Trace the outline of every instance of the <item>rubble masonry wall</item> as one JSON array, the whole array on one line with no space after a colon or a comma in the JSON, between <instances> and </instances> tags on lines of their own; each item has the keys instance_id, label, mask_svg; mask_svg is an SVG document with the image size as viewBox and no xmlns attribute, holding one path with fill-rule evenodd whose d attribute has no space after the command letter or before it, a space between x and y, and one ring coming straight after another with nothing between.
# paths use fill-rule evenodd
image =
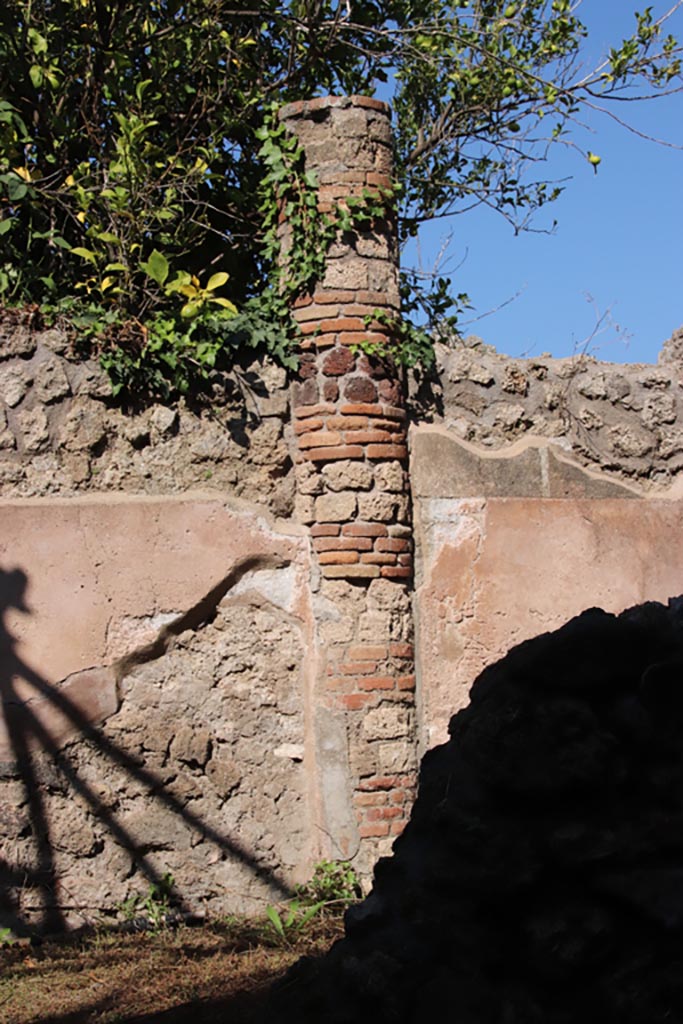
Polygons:
<instances>
[{"instance_id":1,"label":"rubble masonry wall","mask_svg":"<svg viewBox=\"0 0 683 1024\"><path fill-rule=\"evenodd\" d=\"M419 752L439 740L477 672L511 646L598 602L611 611L682 590L683 448L681 339L675 334L657 366L613 366L588 358L511 360L472 338L438 350L438 373L406 382L390 363L360 355L352 346L387 330L365 318L399 309L396 245L391 220L364 234L340 237L330 251L326 277L294 310L304 336L296 380L271 364L254 364L219 382L212 407L158 404L136 411L116 405L98 363L77 358L70 336L41 323L37 313L4 311L0 322L0 670L4 715L0 736L0 924L19 930L116 916L170 872L181 907L211 913L261 910L305 878L320 857L348 857L364 875L399 835L411 810ZM392 180L389 109L375 100L327 98L289 105L281 115L307 151L307 167L317 173L321 208Z\"/></svg>"}]
</instances>

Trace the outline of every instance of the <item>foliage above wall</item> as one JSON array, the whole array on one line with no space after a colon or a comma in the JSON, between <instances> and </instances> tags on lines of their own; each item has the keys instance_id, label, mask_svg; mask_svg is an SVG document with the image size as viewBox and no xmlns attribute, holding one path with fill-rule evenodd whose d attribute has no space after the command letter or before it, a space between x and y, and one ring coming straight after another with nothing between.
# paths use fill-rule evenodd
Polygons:
<instances>
[{"instance_id":1,"label":"foliage above wall","mask_svg":"<svg viewBox=\"0 0 683 1024\"><path fill-rule=\"evenodd\" d=\"M277 257L263 220L272 209L272 188L304 193L315 188L294 151L278 165L276 151L286 152L281 137L268 128L273 104L320 93L372 93L378 82L390 81L396 115L396 159L401 239L413 235L422 221L484 202L523 226L531 213L557 196L557 189L531 175L552 142L563 138L582 105L625 96L636 81L652 92L669 88L680 80L679 46L648 10L637 16L634 36L613 49L594 74L577 73L575 61L586 32L568 0L262 0L251 7L218 0L7 0L0 13L0 298L5 304L36 303L77 325L88 345L100 351L118 389L168 393L193 387L219 362L250 345L264 346L287 362L294 330L275 308L272 273ZM444 281L433 289L406 278L407 311L442 323L454 310ZM318 227L309 219L300 253L303 262Z\"/></svg>"}]
</instances>

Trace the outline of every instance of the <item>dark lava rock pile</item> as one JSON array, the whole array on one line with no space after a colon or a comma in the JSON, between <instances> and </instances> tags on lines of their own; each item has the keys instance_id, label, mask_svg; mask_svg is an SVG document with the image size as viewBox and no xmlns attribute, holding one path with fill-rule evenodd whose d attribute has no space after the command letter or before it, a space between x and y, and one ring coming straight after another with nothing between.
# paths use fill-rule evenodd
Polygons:
<instances>
[{"instance_id":1,"label":"dark lava rock pile","mask_svg":"<svg viewBox=\"0 0 683 1024\"><path fill-rule=\"evenodd\" d=\"M268 1020L274 1024L386 1024L448 1021L454 1024L657 1024L683 1021L683 597L668 605L647 604L615 616L593 608L556 631L520 645L478 677L472 689L470 706L451 719L449 742L427 753L422 764L418 797L408 827L394 845L394 856L379 861L370 897L347 912L346 934L322 960L301 960L272 994Z\"/></svg>"}]
</instances>

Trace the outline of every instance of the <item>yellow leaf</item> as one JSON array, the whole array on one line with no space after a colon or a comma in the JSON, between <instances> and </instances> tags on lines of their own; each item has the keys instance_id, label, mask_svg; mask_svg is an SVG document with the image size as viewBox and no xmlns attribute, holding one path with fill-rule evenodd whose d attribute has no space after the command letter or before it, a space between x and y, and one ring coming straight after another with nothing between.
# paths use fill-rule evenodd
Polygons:
<instances>
[{"instance_id":1,"label":"yellow leaf","mask_svg":"<svg viewBox=\"0 0 683 1024\"><path fill-rule=\"evenodd\" d=\"M76 218L80 223L84 223L86 219L86 215L85 211L80 211L76 214Z\"/></svg>"},{"instance_id":2,"label":"yellow leaf","mask_svg":"<svg viewBox=\"0 0 683 1024\"><path fill-rule=\"evenodd\" d=\"M13 168L14 172L26 182L31 182L31 175L27 168L23 167L17 167Z\"/></svg>"},{"instance_id":3,"label":"yellow leaf","mask_svg":"<svg viewBox=\"0 0 683 1024\"><path fill-rule=\"evenodd\" d=\"M64 185L67 187L73 187L76 183L74 178L72 174L69 174L65 180Z\"/></svg>"},{"instance_id":4,"label":"yellow leaf","mask_svg":"<svg viewBox=\"0 0 683 1024\"><path fill-rule=\"evenodd\" d=\"M210 300L212 304L218 305L226 309L227 309L235 315L237 315L238 311L236 306L228 300L220 297L215 297Z\"/></svg>"},{"instance_id":5,"label":"yellow leaf","mask_svg":"<svg viewBox=\"0 0 683 1024\"><path fill-rule=\"evenodd\" d=\"M217 272L211 276L206 286L206 291L213 291L221 287L226 283L230 276L225 272Z\"/></svg>"}]
</instances>

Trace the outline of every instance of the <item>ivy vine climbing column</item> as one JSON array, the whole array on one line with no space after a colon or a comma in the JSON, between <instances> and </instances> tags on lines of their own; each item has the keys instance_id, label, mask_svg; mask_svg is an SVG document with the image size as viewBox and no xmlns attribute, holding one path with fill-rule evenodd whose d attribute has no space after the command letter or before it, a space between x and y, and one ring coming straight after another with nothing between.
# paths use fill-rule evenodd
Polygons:
<instances>
[{"instance_id":1,"label":"ivy vine climbing column","mask_svg":"<svg viewBox=\"0 0 683 1024\"><path fill-rule=\"evenodd\" d=\"M294 313L302 331L299 377L292 390L292 430L298 482L297 515L308 528L316 556L313 585L318 647L312 731L316 750L321 855L353 858L360 871L367 870L401 831L411 808L416 771L413 638L411 595L413 573L411 513L407 461L407 428L401 375L391 360L391 325L400 312L397 245L392 213L382 204L383 214L364 221L356 219L332 239L321 277L309 293L296 298ZM281 111L281 120L297 138L304 152L306 176L317 185L317 208L322 217L390 194L392 163L390 108L367 97L318 99L290 104ZM284 207L279 230L282 253L291 251L293 230Z\"/></svg>"}]
</instances>

